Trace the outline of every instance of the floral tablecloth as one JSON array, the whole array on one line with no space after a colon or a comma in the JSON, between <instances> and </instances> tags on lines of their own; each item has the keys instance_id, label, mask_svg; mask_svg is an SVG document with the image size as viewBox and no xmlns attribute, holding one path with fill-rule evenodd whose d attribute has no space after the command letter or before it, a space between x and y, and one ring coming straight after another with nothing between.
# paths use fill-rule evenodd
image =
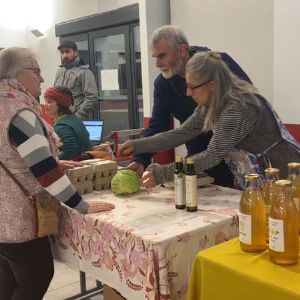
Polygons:
<instances>
[{"instance_id":1,"label":"floral tablecloth","mask_svg":"<svg viewBox=\"0 0 300 300\"><path fill-rule=\"evenodd\" d=\"M174 190L158 187L148 192L142 189L139 193L129 196L115 196L108 190L85 195L86 200L100 199L115 204L116 208L110 212L83 216L75 211L67 208L62 209L61 228L59 235L54 240L54 249L56 256L72 265L76 269L83 271L117 290L126 298L130 300L149 299L185 299L190 274L193 261L198 251L238 236L238 224L237 213L241 192L236 190L212 185L198 189L198 211L193 213L175 209L174 200Z\"/></svg>"}]
</instances>

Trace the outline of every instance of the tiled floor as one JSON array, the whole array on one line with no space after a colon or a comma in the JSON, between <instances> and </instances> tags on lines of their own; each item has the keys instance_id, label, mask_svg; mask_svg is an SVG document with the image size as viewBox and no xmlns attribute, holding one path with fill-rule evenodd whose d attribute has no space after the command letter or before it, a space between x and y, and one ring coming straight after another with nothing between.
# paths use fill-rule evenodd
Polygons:
<instances>
[{"instance_id":1,"label":"tiled floor","mask_svg":"<svg viewBox=\"0 0 300 300\"><path fill-rule=\"evenodd\" d=\"M51 283L45 296L43 300L62 300L80 293L79 272L75 271L66 265L58 261L55 261L55 273ZM87 290L96 286L95 280L91 277L87 277ZM88 299L92 300L103 300L103 295L97 295Z\"/></svg>"}]
</instances>

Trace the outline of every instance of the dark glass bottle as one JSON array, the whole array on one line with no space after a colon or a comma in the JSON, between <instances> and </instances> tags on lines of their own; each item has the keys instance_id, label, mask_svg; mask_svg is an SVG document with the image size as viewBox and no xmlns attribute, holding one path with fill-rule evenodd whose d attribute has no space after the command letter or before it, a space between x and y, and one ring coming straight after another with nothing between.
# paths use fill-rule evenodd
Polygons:
<instances>
[{"instance_id":1,"label":"dark glass bottle","mask_svg":"<svg viewBox=\"0 0 300 300\"><path fill-rule=\"evenodd\" d=\"M183 158L179 156L176 156L175 160L176 164L176 169L174 173L174 177L175 195L175 207L178 209L185 209L186 205L185 192L185 177L183 165Z\"/></svg>"},{"instance_id":2,"label":"dark glass bottle","mask_svg":"<svg viewBox=\"0 0 300 300\"><path fill-rule=\"evenodd\" d=\"M187 211L189 212L193 212L197 211L197 177L194 166L194 162L192 158L188 158L186 159L187 171L185 177L186 197L186 203Z\"/></svg>"}]
</instances>

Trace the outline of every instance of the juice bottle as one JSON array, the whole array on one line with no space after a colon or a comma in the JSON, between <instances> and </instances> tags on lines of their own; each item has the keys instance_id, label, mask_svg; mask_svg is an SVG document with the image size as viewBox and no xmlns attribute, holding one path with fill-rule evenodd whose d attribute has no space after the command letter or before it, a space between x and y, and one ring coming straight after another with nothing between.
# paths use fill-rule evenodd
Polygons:
<instances>
[{"instance_id":1,"label":"juice bottle","mask_svg":"<svg viewBox=\"0 0 300 300\"><path fill-rule=\"evenodd\" d=\"M275 168L266 168L265 171L266 178L263 187L262 191L265 202L266 212L266 238L268 242L269 234L269 226L268 221L269 217L269 213L272 203L273 199L275 198L276 192L276 186L275 182L280 179L279 178L279 169Z\"/></svg>"},{"instance_id":2,"label":"juice bottle","mask_svg":"<svg viewBox=\"0 0 300 300\"><path fill-rule=\"evenodd\" d=\"M248 252L260 252L266 249L267 246L266 241L266 215L265 204L260 187L258 181L260 177L258 174L246 174L245 177L247 184L247 189L243 192L240 203L239 220L239 231L240 245L242 250Z\"/></svg>"},{"instance_id":3,"label":"juice bottle","mask_svg":"<svg viewBox=\"0 0 300 300\"><path fill-rule=\"evenodd\" d=\"M298 212L299 222L299 233L300 231L300 208L299 210L300 200L300 163L292 162L288 164L288 181L289 179L292 183L293 193L293 198Z\"/></svg>"},{"instance_id":4,"label":"juice bottle","mask_svg":"<svg viewBox=\"0 0 300 300\"><path fill-rule=\"evenodd\" d=\"M299 246L298 233L299 223L296 207L292 197L292 182L288 180L276 180L277 189L277 193L270 210L269 217L269 251L270 259L273 263L281 265L290 265L298 263L298 254Z\"/></svg>"}]
</instances>

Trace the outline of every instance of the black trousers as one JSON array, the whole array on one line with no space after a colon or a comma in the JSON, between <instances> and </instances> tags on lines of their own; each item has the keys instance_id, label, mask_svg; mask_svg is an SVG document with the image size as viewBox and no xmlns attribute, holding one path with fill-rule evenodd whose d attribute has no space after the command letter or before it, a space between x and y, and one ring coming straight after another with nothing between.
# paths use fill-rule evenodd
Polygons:
<instances>
[{"instance_id":1,"label":"black trousers","mask_svg":"<svg viewBox=\"0 0 300 300\"><path fill-rule=\"evenodd\" d=\"M53 276L54 272L54 264L48 237L45 237L23 243L0 243L0 300L41 300L46 292Z\"/></svg>"},{"instance_id":2,"label":"black trousers","mask_svg":"<svg viewBox=\"0 0 300 300\"><path fill-rule=\"evenodd\" d=\"M215 179L214 184L226 187L228 187L232 188L234 185L234 177L224 160L221 163L216 166L205 171L207 174Z\"/></svg>"}]
</instances>

